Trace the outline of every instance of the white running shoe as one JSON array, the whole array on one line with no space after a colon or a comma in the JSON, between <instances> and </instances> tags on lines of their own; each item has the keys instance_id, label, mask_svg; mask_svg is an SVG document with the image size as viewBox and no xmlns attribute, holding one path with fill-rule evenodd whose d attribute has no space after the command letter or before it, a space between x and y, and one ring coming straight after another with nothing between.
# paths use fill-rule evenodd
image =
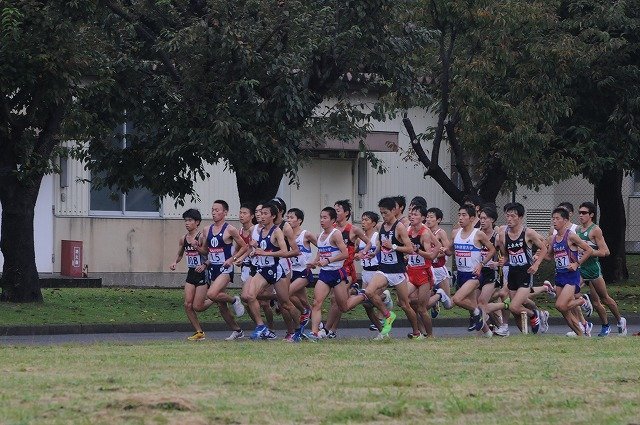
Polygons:
<instances>
[{"instance_id":1,"label":"white running shoe","mask_svg":"<svg viewBox=\"0 0 640 425\"><path fill-rule=\"evenodd\" d=\"M509 328L508 324L504 324L494 329L494 333L499 336L506 337L507 337L510 335Z\"/></svg>"},{"instance_id":2,"label":"white running shoe","mask_svg":"<svg viewBox=\"0 0 640 425\"><path fill-rule=\"evenodd\" d=\"M234 301L232 304L233 309L236 317L240 317L244 315L245 313L245 308L241 301L240 297L236 296L234 297Z\"/></svg>"},{"instance_id":3,"label":"white running shoe","mask_svg":"<svg viewBox=\"0 0 640 425\"><path fill-rule=\"evenodd\" d=\"M388 339L386 338L390 338L389 334L384 334L380 333L373 339L377 341Z\"/></svg>"},{"instance_id":4,"label":"white running shoe","mask_svg":"<svg viewBox=\"0 0 640 425\"><path fill-rule=\"evenodd\" d=\"M541 310L540 313L540 332L542 333L546 333L549 329L548 318L549 320L549 312L545 310Z\"/></svg>"},{"instance_id":5,"label":"white running shoe","mask_svg":"<svg viewBox=\"0 0 640 425\"><path fill-rule=\"evenodd\" d=\"M547 280L546 279L543 283L543 285L549 297L553 299L556 298L557 294L556 294L554 286Z\"/></svg>"},{"instance_id":6,"label":"white running shoe","mask_svg":"<svg viewBox=\"0 0 640 425\"><path fill-rule=\"evenodd\" d=\"M591 337L591 332L593 327L593 323L589 322L587 322L586 326L583 326L584 332L584 336L589 337Z\"/></svg>"},{"instance_id":7,"label":"white running shoe","mask_svg":"<svg viewBox=\"0 0 640 425\"><path fill-rule=\"evenodd\" d=\"M317 335L318 339L326 338L327 336L327 332L325 328L323 326L319 331Z\"/></svg>"},{"instance_id":8,"label":"white running shoe","mask_svg":"<svg viewBox=\"0 0 640 425\"><path fill-rule=\"evenodd\" d=\"M585 301L585 302L581 307L587 317L591 316L593 312L593 307L590 299L588 295L583 293L582 297Z\"/></svg>"},{"instance_id":9,"label":"white running shoe","mask_svg":"<svg viewBox=\"0 0 640 425\"><path fill-rule=\"evenodd\" d=\"M623 317L621 317L620 321L617 326L618 326L618 332L620 336L626 336L627 334L627 322L625 318Z\"/></svg>"},{"instance_id":10,"label":"white running shoe","mask_svg":"<svg viewBox=\"0 0 640 425\"><path fill-rule=\"evenodd\" d=\"M234 330L229 337L225 338L226 341L230 341L244 338L244 335L243 330L238 330L240 331Z\"/></svg>"},{"instance_id":11,"label":"white running shoe","mask_svg":"<svg viewBox=\"0 0 640 425\"><path fill-rule=\"evenodd\" d=\"M447 309L451 309L452 307L452 301L451 299L442 288L440 288L435 292L441 296L440 300L443 304L446 310Z\"/></svg>"},{"instance_id":12,"label":"white running shoe","mask_svg":"<svg viewBox=\"0 0 640 425\"><path fill-rule=\"evenodd\" d=\"M570 331L566 333L566 336L569 337L577 337L577 335L574 331Z\"/></svg>"},{"instance_id":13,"label":"white running shoe","mask_svg":"<svg viewBox=\"0 0 640 425\"><path fill-rule=\"evenodd\" d=\"M393 303L390 291L388 290L384 290L382 294L384 295L383 301L387 310L392 310L393 308Z\"/></svg>"}]
</instances>

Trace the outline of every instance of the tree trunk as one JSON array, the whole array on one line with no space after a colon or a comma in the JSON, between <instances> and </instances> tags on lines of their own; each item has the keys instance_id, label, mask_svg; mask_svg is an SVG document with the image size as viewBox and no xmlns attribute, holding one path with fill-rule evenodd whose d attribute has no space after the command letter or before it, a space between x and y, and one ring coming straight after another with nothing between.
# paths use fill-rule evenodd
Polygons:
<instances>
[{"instance_id":1,"label":"tree trunk","mask_svg":"<svg viewBox=\"0 0 640 425\"><path fill-rule=\"evenodd\" d=\"M236 172L237 186L239 194L240 203L243 204L247 203L255 206L259 203L271 199L275 197L284 174L283 169L274 164L268 163L257 163L250 166L253 171L251 176L241 172ZM258 181L255 176L263 176ZM242 169L247 169L245 165Z\"/></svg>"},{"instance_id":2,"label":"tree trunk","mask_svg":"<svg viewBox=\"0 0 640 425\"><path fill-rule=\"evenodd\" d=\"M624 201L622 195L623 169L607 169L595 185L595 192L600 210L600 217L599 224L610 251L610 255L600 259L604 277L607 282L621 282L629 277L626 261L625 239L626 229L626 218Z\"/></svg>"},{"instance_id":3,"label":"tree trunk","mask_svg":"<svg viewBox=\"0 0 640 425\"><path fill-rule=\"evenodd\" d=\"M2 206L2 222L0 240L0 248L4 257L1 301L16 302L39 302L43 301L35 258L34 233L34 211L42 176L33 179L38 183L26 186L17 180L13 175L7 174L0 177L0 202Z\"/></svg>"}]
</instances>

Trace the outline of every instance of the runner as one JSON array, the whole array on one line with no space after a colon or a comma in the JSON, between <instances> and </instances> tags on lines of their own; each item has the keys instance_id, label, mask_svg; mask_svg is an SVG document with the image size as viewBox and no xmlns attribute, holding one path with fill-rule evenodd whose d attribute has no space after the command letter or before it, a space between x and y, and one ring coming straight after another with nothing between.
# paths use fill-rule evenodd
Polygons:
<instances>
[{"instance_id":1,"label":"runner","mask_svg":"<svg viewBox=\"0 0 640 425\"><path fill-rule=\"evenodd\" d=\"M603 278L598 256L599 257L605 257L609 255L609 250L604 238L600 227L595 223L597 211L596 206L590 202L583 202L578 209L578 217L581 224L576 233L583 240L594 250L592 256L587 259L580 267L580 272L585 284L589 284L591 295L591 300L594 308L597 312L602 322L602 328L598 336L603 337L610 335L610 328L606 311L602 303L606 304L617 321L618 333L621 335L627 335L626 319L620 315L616 301L609 296L605 282Z\"/></svg>"},{"instance_id":2,"label":"runner","mask_svg":"<svg viewBox=\"0 0 640 425\"><path fill-rule=\"evenodd\" d=\"M251 336L252 340L268 337L270 331L264 324L260 315L258 297L268 285L273 285L287 331L284 341L295 342L300 340L294 336L297 320L297 310L289 300L289 282L283 279L284 271L279 262L276 258L283 258L290 253L286 246L284 234L278 225L273 222L278 215L278 206L274 203L269 202L263 206L261 213L263 226L258 233L257 247L254 252L258 264L256 273L248 283L248 290L243 292L243 299L247 304L256 323L256 327Z\"/></svg>"},{"instance_id":3,"label":"runner","mask_svg":"<svg viewBox=\"0 0 640 425\"><path fill-rule=\"evenodd\" d=\"M441 300L447 304L451 304L451 300L447 296L442 289L434 290L434 276L432 270L432 261L441 250L441 245L437 239L423 222L426 218L427 212L426 206L419 205L411 209L409 216L410 226L408 230L408 235L415 251L407 256L408 262L407 269L410 305L417 315L419 327L424 336L433 336L431 318L428 309Z\"/></svg>"},{"instance_id":4,"label":"runner","mask_svg":"<svg viewBox=\"0 0 640 425\"><path fill-rule=\"evenodd\" d=\"M206 233L205 243L200 245L200 253L208 255L205 264L207 265L211 283L207 292L207 297L218 304L221 315L229 327L233 332L241 328L229 310L227 304L232 303L236 317L242 316L245 310L239 297L232 297L225 292L228 285L233 279L234 270L233 265L237 258L243 256L248 247L235 227L226 222L226 216L229 208L227 202L223 200L215 200L212 206L212 217L214 224L210 225ZM237 256L233 255L236 250Z\"/></svg>"},{"instance_id":5,"label":"runner","mask_svg":"<svg viewBox=\"0 0 640 425\"><path fill-rule=\"evenodd\" d=\"M404 216L404 214L406 207L406 199L403 195L398 195L393 197L396 205L395 210L395 215L397 220L398 220L407 228L410 226L408 217Z\"/></svg>"},{"instance_id":6,"label":"runner","mask_svg":"<svg viewBox=\"0 0 640 425\"><path fill-rule=\"evenodd\" d=\"M394 198L387 197L380 200L378 204L383 221L379 234L379 244L375 251L379 261L379 270L375 272L371 282L365 290L366 297L382 312L385 319L382 329L377 339L382 339L389 336L396 314L386 308L378 293L386 287L390 286L395 288L399 305L404 311L412 327L412 333L411 338L418 339L422 337L417 324L417 317L410 305L405 261L403 256L415 252L407 233L406 227L395 217L394 211L396 204Z\"/></svg>"},{"instance_id":7,"label":"runner","mask_svg":"<svg viewBox=\"0 0 640 425\"><path fill-rule=\"evenodd\" d=\"M525 207L519 203L512 203L505 206L505 216L507 225L500 246L502 254L502 264L509 264L507 283L510 298L505 301L516 320L517 327L521 328L520 317L522 312L526 312L533 333L544 332L548 331L548 312L538 310L536 305L529 297L535 293L533 286L533 276L547 253L547 245L539 234L534 230L524 226ZM534 259L532 252L534 245L538 250Z\"/></svg>"},{"instance_id":8,"label":"runner","mask_svg":"<svg viewBox=\"0 0 640 425\"><path fill-rule=\"evenodd\" d=\"M451 271L446 266L447 257L442 249L432 261L432 270L434 274L434 287L436 290L441 288L450 300L451 295L450 282ZM448 247L450 243L447 233L444 229L440 228L440 224L443 218L443 212L438 208L431 208L427 210L426 224L438 241L442 247ZM439 313L439 301L431 308L431 317L436 318ZM444 308L449 309L453 307L453 303L448 303Z\"/></svg>"},{"instance_id":9,"label":"runner","mask_svg":"<svg viewBox=\"0 0 640 425\"><path fill-rule=\"evenodd\" d=\"M189 209L182 214L187 232L187 233L179 239L179 248L175 262L169 266L170 270L175 270L177 265L182 259L185 253L188 270L184 288L184 306L185 312L190 322L195 329L195 333L187 338L191 341L205 340L205 334L198 319L196 312L200 312L204 311L212 305L213 301L209 300L206 296L208 286L205 273L206 268L204 257L198 252L198 246L204 239L199 228L201 221L201 213L196 209Z\"/></svg>"},{"instance_id":10,"label":"runner","mask_svg":"<svg viewBox=\"0 0 640 425\"><path fill-rule=\"evenodd\" d=\"M311 259L311 244L317 246L317 238L312 232L302 229L301 225L304 221L304 215L303 211L297 208L291 208L287 213L287 220L293 231L295 237L295 241L300 253L298 256L291 258L292 266L292 274L290 290L290 297L292 301L302 313L299 319L300 325L299 333L303 333L305 327L309 322L311 311L307 296L307 286L314 282L314 278L311 270L307 266Z\"/></svg>"},{"instance_id":11,"label":"runner","mask_svg":"<svg viewBox=\"0 0 640 425\"><path fill-rule=\"evenodd\" d=\"M546 257L554 260L556 269L555 281L557 298L556 307L563 316L569 326L577 336L590 335L591 323L584 329L576 315L574 309L586 302L582 297L576 297L580 292L580 274L578 267L592 255L593 249L575 233L570 230L569 212L565 208L559 207L552 211L553 226L557 234L549 237L548 243L551 248ZM578 259L578 248L583 250L582 258Z\"/></svg>"},{"instance_id":12,"label":"runner","mask_svg":"<svg viewBox=\"0 0 640 425\"><path fill-rule=\"evenodd\" d=\"M484 245L487 249L486 258L492 258L495 252L495 248L485 233L474 227L475 209L472 205L464 204L459 208L458 221L460 228L452 232L452 241L444 252L449 255L455 253L455 260L457 271L457 281L458 289L453 297L453 303L469 311L470 315L470 323L467 331L480 330L484 327L484 313L478 306L478 290L480 286L481 270L483 266L481 250Z\"/></svg>"},{"instance_id":13,"label":"runner","mask_svg":"<svg viewBox=\"0 0 640 425\"><path fill-rule=\"evenodd\" d=\"M320 224L322 231L317 239L318 254L314 260L308 264L313 267L320 267L320 272L314 290L314 298L311 317L312 325L312 337L321 338L319 334L323 303L331 290L333 291L336 304L341 312L347 312L365 299L362 295L349 296L347 283L347 274L344 268L344 262L349 256L347 247L339 230L335 227L337 216L336 209L326 206L320 213Z\"/></svg>"}]
</instances>

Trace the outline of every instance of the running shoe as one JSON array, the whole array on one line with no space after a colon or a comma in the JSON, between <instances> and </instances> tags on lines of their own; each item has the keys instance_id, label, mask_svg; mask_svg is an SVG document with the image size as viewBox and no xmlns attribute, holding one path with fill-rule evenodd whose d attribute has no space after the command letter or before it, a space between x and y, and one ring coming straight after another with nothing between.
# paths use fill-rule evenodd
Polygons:
<instances>
[{"instance_id":1,"label":"running shoe","mask_svg":"<svg viewBox=\"0 0 640 425\"><path fill-rule=\"evenodd\" d=\"M194 334L188 337L187 336L187 340L192 341L200 341L205 340L205 333L202 331L196 331Z\"/></svg>"},{"instance_id":2,"label":"running shoe","mask_svg":"<svg viewBox=\"0 0 640 425\"><path fill-rule=\"evenodd\" d=\"M482 309L477 309L479 310L479 314L473 316L475 323L475 327L473 328L477 331L480 331L484 326L484 315Z\"/></svg>"},{"instance_id":3,"label":"running shoe","mask_svg":"<svg viewBox=\"0 0 640 425\"><path fill-rule=\"evenodd\" d=\"M391 310L393 307L393 302L390 291L388 290L384 290L382 294L383 294L383 301L387 310Z\"/></svg>"},{"instance_id":4,"label":"running shoe","mask_svg":"<svg viewBox=\"0 0 640 425\"><path fill-rule=\"evenodd\" d=\"M601 328L601 330L598 334L598 337L605 337L609 335L611 331L610 326L609 324L603 324Z\"/></svg>"},{"instance_id":5,"label":"running shoe","mask_svg":"<svg viewBox=\"0 0 640 425\"><path fill-rule=\"evenodd\" d=\"M263 334L267 329L265 325L258 325L254 330L251 335L250 338L252 340L256 340L261 339Z\"/></svg>"},{"instance_id":6,"label":"running shoe","mask_svg":"<svg viewBox=\"0 0 640 425\"><path fill-rule=\"evenodd\" d=\"M474 316L471 312L470 314L469 321L468 331L471 332L475 330L476 324Z\"/></svg>"},{"instance_id":7,"label":"running shoe","mask_svg":"<svg viewBox=\"0 0 640 425\"><path fill-rule=\"evenodd\" d=\"M584 325L584 336L589 337L591 337L591 332L593 327L593 323L589 322L588 321L585 327Z\"/></svg>"},{"instance_id":8,"label":"running shoe","mask_svg":"<svg viewBox=\"0 0 640 425\"><path fill-rule=\"evenodd\" d=\"M416 335L412 333L410 333L407 335L409 339L414 340L422 340L426 338L420 333Z\"/></svg>"},{"instance_id":9,"label":"running shoe","mask_svg":"<svg viewBox=\"0 0 640 425\"><path fill-rule=\"evenodd\" d=\"M307 326L310 318L310 310L306 309L305 309L299 319L300 324L300 328L301 326L303 328Z\"/></svg>"},{"instance_id":10,"label":"running shoe","mask_svg":"<svg viewBox=\"0 0 640 425\"><path fill-rule=\"evenodd\" d=\"M321 327L321 328L317 334L317 335L319 339L326 338L327 336L327 332L325 328Z\"/></svg>"},{"instance_id":11,"label":"running shoe","mask_svg":"<svg viewBox=\"0 0 640 425\"><path fill-rule=\"evenodd\" d=\"M508 310L510 307L510 303L511 301L509 297L508 297L503 300L504 308L506 310Z\"/></svg>"},{"instance_id":12,"label":"running shoe","mask_svg":"<svg viewBox=\"0 0 640 425\"><path fill-rule=\"evenodd\" d=\"M435 305L431 308L431 315L432 319L434 319L438 317L440 310L440 301L437 301Z\"/></svg>"},{"instance_id":13,"label":"running shoe","mask_svg":"<svg viewBox=\"0 0 640 425\"><path fill-rule=\"evenodd\" d=\"M233 309L236 317L240 317L244 315L245 313L245 308L241 301L240 297L236 296L234 297L234 301L232 304Z\"/></svg>"},{"instance_id":14,"label":"running shoe","mask_svg":"<svg viewBox=\"0 0 640 425\"><path fill-rule=\"evenodd\" d=\"M243 330L234 330L229 337L225 338L226 341L230 341L244 338L244 335Z\"/></svg>"},{"instance_id":15,"label":"running shoe","mask_svg":"<svg viewBox=\"0 0 640 425\"><path fill-rule=\"evenodd\" d=\"M589 297L587 294L583 294L582 297L585 301L582 305L581 307L587 318L591 316L593 311L593 307Z\"/></svg>"},{"instance_id":16,"label":"running shoe","mask_svg":"<svg viewBox=\"0 0 640 425\"><path fill-rule=\"evenodd\" d=\"M510 335L508 324L504 324L499 327L495 328L494 333L499 336L506 337Z\"/></svg>"},{"instance_id":17,"label":"running shoe","mask_svg":"<svg viewBox=\"0 0 640 425\"><path fill-rule=\"evenodd\" d=\"M445 309L450 309L454 306L451 299L442 288L440 288L435 292L440 295L440 301L442 302Z\"/></svg>"},{"instance_id":18,"label":"running shoe","mask_svg":"<svg viewBox=\"0 0 640 425\"><path fill-rule=\"evenodd\" d=\"M374 340L379 341L384 340L389 338L391 337L387 334L378 333L378 334L374 339Z\"/></svg>"},{"instance_id":19,"label":"running shoe","mask_svg":"<svg viewBox=\"0 0 640 425\"><path fill-rule=\"evenodd\" d=\"M483 331L482 336L486 338L490 338L493 337L493 332L489 330L490 331L484 332Z\"/></svg>"},{"instance_id":20,"label":"running shoe","mask_svg":"<svg viewBox=\"0 0 640 425\"><path fill-rule=\"evenodd\" d=\"M529 320L530 320L530 326L533 334L537 334L540 329L541 320L540 319L540 312L537 310L533 310L534 314Z\"/></svg>"},{"instance_id":21,"label":"running shoe","mask_svg":"<svg viewBox=\"0 0 640 425\"><path fill-rule=\"evenodd\" d=\"M623 317L621 317L619 322L617 326L618 328L618 334L621 336L626 336L627 334L627 322L625 318Z\"/></svg>"},{"instance_id":22,"label":"running shoe","mask_svg":"<svg viewBox=\"0 0 640 425\"><path fill-rule=\"evenodd\" d=\"M273 340L277 339L277 335L271 330L265 327L265 330L261 336L262 339L267 340Z\"/></svg>"},{"instance_id":23,"label":"running shoe","mask_svg":"<svg viewBox=\"0 0 640 425\"><path fill-rule=\"evenodd\" d=\"M337 336L336 332L334 331L329 330L327 333L326 338L331 339L335 339Z\"/></svg>"},{"instance_id":24,"label":"running shoe","mask_svg":"<svg viewBox=\"0 0 640 425\"><path fill-rule=\"evenodd\" d=\"M566 336L569 337L577 337L577 335L574 331L570 331L566 333Z\"/></svg>"},{"instance_id":25,"label":"running shoe","mask_svg":"<svg viewBox=\"0 0 640 425\"><path fill-rule=\"evenodd\" d=\"M389 311L389 317L386 318L384 322L383 327L380 333L385 336L389 334L392 328L392 325L396 318L396 314L392 311Z\"/></svg>"},{"instance_id":26,"label":"running shoe","mask_svg":"<svg viewBox=\"0 0 640 425\"><path fill-rule=\"evenodd\" d=\"M541 310L540 313L540 333L544 333L548 332L549 328L548 320L549 318L549 312L545 310Z\"/></svg>"},{"instance_id":27,"label":"running shoe","mask_svg":"<svg viewBox=\"0 0 640 425\"><path fill-rule=\"evenodd\" d=\"M293 333L289 334L289 332L283 339L284 342L292 342L290 343L300 342L300 337Z\"/></svg>"},{"instance_id":28,"label":"running shoe","mask_svg":"<svg viewBox=\"0 0 640 425\"><path fill-rule=\"evenodd\" d=\"M316 342L321 338L318 336L319 335L309 331L307 331L303 333L303 338L310 342Z\"/></svg>"},{"instance_id":29,"label":"running shoe","mask_svg":"<svg viewBox=\"0 0 640 425\"><path fill-rule=\"evenodd\" d=\"M372 331L378 331L378 327L377 329L376 325L372 324L369 325L369 330Z\"/></svg>"}]
</instances>

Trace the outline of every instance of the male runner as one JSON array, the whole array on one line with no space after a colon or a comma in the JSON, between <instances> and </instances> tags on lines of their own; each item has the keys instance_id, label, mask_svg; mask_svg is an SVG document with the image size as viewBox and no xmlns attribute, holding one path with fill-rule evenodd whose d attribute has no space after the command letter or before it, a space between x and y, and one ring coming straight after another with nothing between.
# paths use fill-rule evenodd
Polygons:
<instances>
[{"instance_id":1,"label":"male runner","mask_svg":"<svg viewBox=\"0 0 640 425\"><path fill-rule=\"evenodd\" d=\"M436 290L441 288L449 298L451 297L450 280L451 273L446 265L447 256L441 249L432 262L432 270L435 278L434 287ZM431 208L427 210L426 224L438 241L442 247L448 247L450 242L447 233L444 229L440 228L440 224L443 218L443 212L438 208ZM431 310L431 314L432 318L437 318L439 311L439 303L437 303ZM448 309L452 308L453 302L444 307Z\"/></svg>"},{"instance_id":2,"label":"male runner","mask_svg":"<svg viewBox=\"0 0 640 425\"><path fill-rule=\"evenodd\" d=\"M595 222L597 210L595 205L591 202L583 202L578 209L579 219L581 225L576 231L579 237L592 247L593 253L580 267L580 273L584 283L589 285L591 294L591 300L594 308L597 312L602 322L602 328L598 336L603 337L608 336L610 332L610 328L606 311L602 303L606 304L617 321L618 333L621 335L627 335L626 319L621 316L616 302L608 293L605 282L603 278L598 257L605 257L609 255L609 250L602 233L601 229Z\"/></svg>"},{"instance_id":3,"label":"male runner","mask_svg":"<svg viewBox=\"0 0 640 425\"><path fill-rule=\"evenodd\" d=\"M187 232L187 233L179 239L179 248L175 262L169 266L170 270L175 270L177 265L186 253L186 257L188 270L184 288L184 308L187 316L190 322L195 329L195 333L187 338L191 341L205 340L205 335L197 316L196 312L202 312L212 305L213 301L209 300L206 296L208 286L205 274L206 267L204 258L198 250L199 240L203 239L199 227L201 223L201 213L196 209L189 209L182 214Z\"/></svg>"}]
</instances>

